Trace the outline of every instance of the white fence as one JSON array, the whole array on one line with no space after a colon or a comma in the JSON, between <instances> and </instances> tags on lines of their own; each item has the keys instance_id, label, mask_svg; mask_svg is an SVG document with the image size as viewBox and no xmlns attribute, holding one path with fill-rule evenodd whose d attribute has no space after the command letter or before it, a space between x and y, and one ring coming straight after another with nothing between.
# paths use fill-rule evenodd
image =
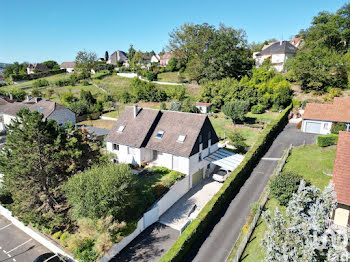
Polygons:
<instances>
[{"instance_id":1,"label":"white fence","mask_svg":"<svg viewBox=\"0 0 350 262\"><path fill-rule=\"evenodd\" d=\"M57 253L65 256L70 258L72 261L76 261L71 257L73 256L68 255L65 251L42 234L31 228L25 225L12 215L12 212L5 208L0 205L0 215L4 216L6 218L14 225L34 239L41 244L54 253Z\"/></svg>"},{"instance_id":2,"label":"white fence","mask_svg":"<svg viewBox=\"0 0 350 262\"><path fill-rule=\"evenodd\" d=\"M190 183L189 182L190 176L186 176L185 178L180 181L176 183L170 189L164 196L153 205L151 209L144 213L143 217L138 221L137 227L135 231L131 234L123 239L121 242L117 243L109 250L108 254L101 258L100 262L107 262L111 260L115 256L143 231L149 226L158 221L159 217L164 213L176 202L184 195L189 191L190 187L189 188Z\"/></svg>"},{"instance_id":3,"label":"white fence","mask_svg":"<svg viewBox=\"0 0 350 262\"><path fill-rule=\"evenodd\" d=\"M117 73L118 76L129 78L133 78L138 77L136 73Z\"/></svg>"},{"instance_id":4,"label":"white fence","mask_svg":"<svg viewBox=\"0 0 350 262\"><path fill-rule=\"evenodd\" d=\"M105 120L109 120L116 121L119 119L116 118L104 116L100 116L99 118Z\"/></svg>"}]
</instances>

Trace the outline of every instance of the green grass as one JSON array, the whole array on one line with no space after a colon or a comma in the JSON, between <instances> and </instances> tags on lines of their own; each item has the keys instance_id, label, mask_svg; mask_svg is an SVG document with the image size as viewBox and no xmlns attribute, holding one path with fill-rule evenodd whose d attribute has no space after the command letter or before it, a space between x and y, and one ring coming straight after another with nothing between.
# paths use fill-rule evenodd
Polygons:
<instances>
[{"instance_id":1,"label":"green grass","mask_svg":"<svg viewBox=\"0 0 350 262\"><path fill-rule=\"evenodd\" d=\"M75 124L80 125L85 125L92 126L98 128L102 128L110 130L112 129L116 122L117 121L111 120L98 119L96 120L88 120L77 123Z\"/></svg>"},{"instance_id":2,"label":"green grass","mask_svg":"<svg viewBox=\"0 0 350 262\"><path fill-rule=\"evenodd\" d=\"M100 79L97 84L103 88L108 91L113 95L115 95L122 90L127 90L130 84L131 84L132 78L121 77L116 75L110 75L112 76L108 76L104 77L101 81Z\"/></svg>"},{"instance_id":3,"label":"green grass","mask_svg":"<svg viewBox=\"0 0 350 262\"><path fill-rule=\"evenodd\" d=\"M250 118L254 118L256 122L270 123L272 121L280 114L277 112L269 112L261 114L254 114L250 112L245 115Z\"/></svg>"},{"instance_id":4,"label":"green grass","mask_svg":"<svg viewBox=\"0 0 350 262\"><path fill-rule=\"evenodd\" d=\"M103 114L102 116L110 117L114 118L118 118L120 115L122 111L123 110L115 110L117 111L113 111Z\"/></svg>"},{"instance_id":5,"label":"green grass","mask_svg":"<svg viewBox=\"0 0 350 262\"><path fill-rule=\"evenodd\" d=\"M158 81L164 82L177 83L181 83L180 79L179 78L179 72L167 72L163 73L159 73L158 76ZM183 80L187 81L189 79L187 79L185 74L183 74L183 75L185 79Z\"/></svg>"},{"instance_id":6,"label":"green grass","mask_svg":"<svg viewBox=\"0 0 350 262\"><path fill-rule=\"evenodd\" d=\"M34 80L32 80L16 84L10 85L4 87L0 87L2 88L0 89L7 90L14 88L23 88L32 87L33 83L38 79ZM58 80L64 78L68 78L69 76L69 74L65 73L61 74L59 74L51 76L40 78L41 79L45 79L49 81L51 83L53 83Z\"/></svg>"},{"instance_id":7,"label":"green grass","mask_svg":"<svg viewBox=\"0 0 350 262\"><path fill-rule=\"evenodd\" d=\"M58 86L50 87L45 87L41 89L40 89L45 97L46 97L47 91L48 89L52 89L54 90L54 94L50 97L50 100L60 103L63 103L60 99L59 95L66 92L72 92L75 97L80 97L80 94L81 90L90 91L94 97L98 98L98 97L103 95L104 93L102 90L97 87L93 85L91 85L85 86L81 84L78 84L74 86L70 86L56 87Z\"/></svg>"},{"instance_id":8,"label":"green grass","mask_svg":"<svg viewBox=\"0 0 350 262\"><path fill-rule=\"evenodd\" d=\"M332 173L333 169L335 156L336 146L324 147L319 147L315 144L313 145L308 145L304 147L293 148L289 157L288 158L283 170L296 172L302 176L305 180L309 181L313 185L323 190L324 188L328 186L331 179L331 177L322 172Z\"/></svg>"}]
</instances>

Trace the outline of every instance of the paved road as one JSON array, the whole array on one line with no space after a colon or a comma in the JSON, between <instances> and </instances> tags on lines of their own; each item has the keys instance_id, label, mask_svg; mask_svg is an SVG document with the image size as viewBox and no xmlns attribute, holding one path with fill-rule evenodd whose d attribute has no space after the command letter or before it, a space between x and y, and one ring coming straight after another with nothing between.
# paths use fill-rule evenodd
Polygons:
<instances>
[{"instance_id":1,"label":"paved road","mask_svg":"<svg viewBox=\"0 0 350 262\"><path fill-rule=\"evenodd\" d=\"M296 128L296 124L289 123L275 140L270 148L263 158L267 160L261 160L243 186L234 197L227 209L222 211L213 224L213 228L209 229L207 234L202 238L194 248L192 253L187 257L185 261L216 262L224 262L228 256L233 245L238 237L241 230L245 223L245 219L250 213L251 205L257 201L275 168L277 166L278 160L282 155L285 148L292 144L296 146L304 143L311 144L316 141L316 135L303 133L299 132Z\"/></svg>"},{"instance_id":2,"label":"paved road","mask_svg":"<svg viewBox=\"0 0 350 262\"><path fill-rule=\"evenodd\" d=\"M171 246L175 242L179 235L179 231L178 231L167 226L161 224L157 222L148 228L144 231L137 237L125 248L115 257L110 261L115 262L142 261L146 261L150 262L154 261L158 261Z\"/></svg>"},{"instance_id":3,"label":"paved road","mask_svg":"<svg viewBox=\"0 0 350 262\"><path fill-rule=\"evenodd\" d=\"M41 254L50 252L50 251L12 224L7 219L0 215L0 262L30 262L32 261Z\"/></svg>"}]
</instances>

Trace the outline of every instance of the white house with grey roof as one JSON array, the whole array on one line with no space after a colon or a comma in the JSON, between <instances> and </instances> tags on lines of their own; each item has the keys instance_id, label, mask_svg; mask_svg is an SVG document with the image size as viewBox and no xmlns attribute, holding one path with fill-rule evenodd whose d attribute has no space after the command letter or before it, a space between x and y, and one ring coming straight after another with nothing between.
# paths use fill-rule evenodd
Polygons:
<instances>
[{"instance_id":1,"label":"white house with grey roof","mask_svg":"<svg viewBox=\"0 0 350 262\"><path fill-rule=\"evenodd\" d=\"M260 67L265 60L270 60L273 66L276 71L281 72L284 70L284 66L287 60L292 57L295 56L298 49L288 41L282 41L282 40L277 42L271 43L263 48L262 51L258 52L254 52L253 57L254 58L256 63L256 67Z\"/></svg>"},{"instance_id":2,"label":"white house with grey roof","mask_svg":"<svg viewBox=\"0 0 350 262\"><path fill-rule=\"evenodd\" d=\"M143 162L152 163L158 166L163 166L183 173L190 176L191 186L200 181L200 179L212 171L215 166L211 161L204 159L217 151L219 139L207 115L163 110L140 108L134 106L132 107L126 107L113 128L106 138L107 146L107 150L115 155L117 162L135 164L139 165Z\"/></svg>"}]
</instances>

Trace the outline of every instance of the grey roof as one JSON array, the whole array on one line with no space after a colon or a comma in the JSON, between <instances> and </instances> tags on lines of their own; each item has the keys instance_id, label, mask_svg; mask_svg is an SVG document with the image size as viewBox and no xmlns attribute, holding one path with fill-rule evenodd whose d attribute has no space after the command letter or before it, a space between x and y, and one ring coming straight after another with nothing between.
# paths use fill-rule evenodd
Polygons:
<instances>
[{"instance_id":1,"label":"grey roof","mask_svg":"<svg viewBox=\"0 0 350 262\"><path fill-rule=\"evenodd\" d=\"M50 116L54 111L59 110L67 109L66 107L57 103L47 100L41 100L37 103L33 102L21 102L9 103L1 106L0 109L0 113L1 113L13 116L17 116L18 111L23 108L27 108L31 111L37 111L43 114L44 118L46 118Z\"/></svg>"},{"instance_id":2,"label":"grey roof","mask_svg":"<svg viewBox=\"0 0 350 262\"><path fill-rule=\"evenodd\" d=\"M231 171L235 170L238 166L243 160L244 156L222 148L218 150L206 157L204 159L226 170L230 170Z\"/></svg>"},{"instance_id":3,"label":"grey roof","mask_svg":"<svg viewBox=\"0 0 350 262\"><path fill-rule=\"evenodd\" d=\"M281 54L285 54L289 53L290 54L294 54L299 50L288 41L281 41L283 42L278 41L270 45L257 54L258 55L264 55Z\"/></svg>"},{"instance_id":4,"label":"grey roof","mask_svg":"<svg viewBox=\"0 0 350 262\"><path fill-rule=\"evenodd\" d=\"M106 138L106 141L130 146L139 148L144 145L146 138L152 127L157 117L160 113L159 110L150 109L146 109L140 108L138 114L136 118L134 118L133 107L127 106L116 122L115 126L112 129ZM119 126L124 126L124 130L122 132L118 132Z\"/></svg>"},{"instance_id":5,"label":"grey roof","mask_svg":"<svg viewBox=\"0 0 350 262\"><path fill-rule=\"evenodd\" d=\"M29 64L29 66L28 67L33 70L44 71L48 71L49 69L45 64L39 63L35 63L37 64Z\"/></svg>"},{"instance_id":6,"label":"grey roof","mask_svg":"<svg viewBox=\"0 0 350 262\"><path fill-rule=\"evenodd\" d=\"M188 157L192 155L198 137L207 118L207 115L180 112L163 110L162 111L153 109L141 109L136 118L133 115L133 107L126 107L124 111L120 116L116 123L116 124L108 135L105 141L139 148L142 147L179 156ZM159 131L163 131L164 133L161 139L156 137L156 136ZM180 135L186 136L183 142L177 142ZM119 127L124 125L124 130L118 132Z\"/></svg>"},{"instance_id":7,"label":"grey roof","mask_svg":"<svg viewBox=\"0 0 350 262\"><path fill-rule=\"evenodd\" d=\"M110 60L112 64L116 64L117 60L118 61L126 62L128 59L126 53L122 51L118 50L116 51L110 56L109 60Z\"/></svg>"},{"instance_id":8,"label":"grey roof","mask_svg":"<svg viewBox=\"0 0 350 262\"><path fill-rule=\"evenodd\" d=\"M98 128L91 126L84 126L84 128L88 130L88 132L96 135L97 136L104 136L109 134L110 130L102 128Z\"/></svg>"},{"instance_id":9,"label":"grey roof","mask_svg":"<svg viewBox=\"0 0 350 262\"><path fill-rule=\"evenodd\" d=\"M75 68L76 64L75 62L63 62L60 66L61 69L74 68Z\"/></svg>"}]
</instances>

